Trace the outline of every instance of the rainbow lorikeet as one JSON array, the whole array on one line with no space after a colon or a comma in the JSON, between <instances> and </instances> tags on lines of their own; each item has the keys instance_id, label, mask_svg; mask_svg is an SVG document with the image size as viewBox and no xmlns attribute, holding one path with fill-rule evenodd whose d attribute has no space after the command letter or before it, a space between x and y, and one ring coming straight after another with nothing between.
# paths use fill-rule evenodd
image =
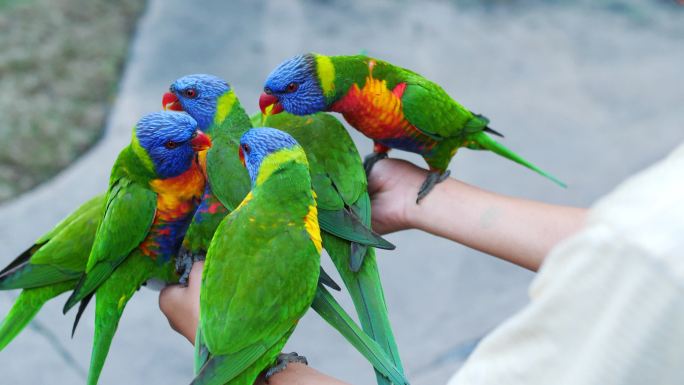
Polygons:
<instances>
[{"instance_id":1,"label":"rainbow lorikeet","mask_svg":"<svg viewBox=\"0 0 684 385\"><path fill-rule=\"evenodd\" d=\"M197 120L199 128L212 138L214 145L201 160L206 170L208 187L202 202L183 242L184 253L193 255L193 259L201 259L205 253L215 229L222 218L239 204L249 190L249 181L246 171L241 166L236 156L240 136L252 126L250 119L227 82L213 75L195 74L179 78L170 87L170 91L163 96L162 105L166 110L185 111ZM356 243L361 247L355 247L353 267L357 269L364 256L364 245L390 249L395 247L375 233L349 210L345 210L340 207L334 210L330 209L323 213L321 226L326 231Z\"/></svg>"},{"instance_id":2,"label":"rainbow lorikeet","mask_svg":"<svg viewBox=\"0 0 684 385\"><path fill-rule=\"evenodd\" d=\"M167 282L176 282L175 258L186 229L204 191L205 178L198 161L198 153L211 146L211 140L197 128L195 120L185 114L164 112L145 115L134 128L131 144L120 153L113 167L104 206L104 210L83 275L65 305L65 312L77 303L96 294L95 330L88 384L96 384L125 305L138 288L149 279L157 279Z\"/></svg>"},{"instance_id":3,"label":"rainbow lorikeet","mask_svg":"<svg viewBox=\"0 0 684 385\"><path fill-rule=\"evenodd\" d=\"M348 56L327 56L311 53L293 57L280 64L266 79L260 101L262 112L270 107L274 113L284 110L293 114L306 115L321 111L331 111L341 113L349 124L374 141L374 153L366 158L366 169L368 173L375 162L386 157L389 150L394 148L419 154L424 158L431 171L418 192L417 203L428 194L435 185L449 176L448 165L458 149L462 147L479 150L488 150L524 166L565 187L563 183L522 158L494 140L489 134L503 136L488 126L489 120L483 116L473 113L454 100L437 84L412 71L364 55Z\"/></svg>"},{"instance_id":4,"label":"rainbow lorikeet","mask_svg":"<svg viewBox=\"0 0 684 385\"><path fill-rule=\"evenodd\" d=\"M322 227L328 213L333 209L347 209L360 219L364 225L370 227L371 222L370 200L367 190L367 183L360 157L352 140L339 120L328 114L317 114L304 117L283 113L283 114L254 117L254 121L260 120L264 126L275 127L292 135L304 149L309 160L312 182L317 195L319 218ZM376 341L390 358L399 372L404 372L390 323L374 249L370 247L359 247L339 237L335 233L322 231L323 246L333 261L352 299L360 321L364 331ZM377 381L382 384L387 383L386 374L377 371ZM356 261L354 252L364 252L364 258Z\"/></svg>"},{"instance_id":5,"label":"rainbow lorikeet","mask_svg":"<svg viewBox=\"0 0 684 385\"><path fill-rule=\"evenodd\" d=\"M363 328L388 354L399 372L403 371L389 320L373 248L363 244L375 242L375 246L392 246L370 232L370 201L367 191L367 183L359 156L353 142L340 122L332 116L325 114L312 115L305 118L287 114L281 114L276 116L255 116L252 122L277 128L291 134L304 149L308 157L314 191L317 195L319 217L324 247L333 260L352 297ZM190 75L178 79L171 87L171 93L164 95L163 104L168 108L186 111L199 122L215 122L215 127L207 131L213 132L214 147L207 153L207 168L208 180L217 198L232 210L239 204L237 191L246 191L249 187L248 178L237 157L239 138L247 129L229 123L239 120L232 115L244 116L244 112L232 90L225 81L210 75ZM378 374L378 381L385 382L386 374ZM212 152L223 154L212 160Z\"/></svg>"},{"instance_id":6,"label":"rainbow lorikeet","mask_svg":"<svg viewBox=\"0 0 684 385\"><path fill-rule=\"evenodd\" d=\"M303 150L290 135L272 128L254 128L245 133L240 142L240 158L245 162L253 188L239 206L219 226L208 251L202 278L199 325L195 342L197 375L192 384L211 384L252 385L261 372L278 362L276 366L268 370L267 377L285 367L290 358L303 359L295 354L278 356L299 320L311 305L316 292L319 272L322 243L317 217L315 194L312 190L306 155Z\"/></svg>"},{"instance_id":7,"label":"rainbow lorikeet","mask_svg":"<svg viewBox=\"0 0 684 385\"><path fill-rule=\"evenodd\" d=\"M23 289L6 317L0 326L0 350L7 346L35 316L44 304L51 299L75 287L85 268L101 215L104 202L104 195L99 195L86 202L40 238L30 247L0 272L0 290Z\"/></svg>"}]
</instances>

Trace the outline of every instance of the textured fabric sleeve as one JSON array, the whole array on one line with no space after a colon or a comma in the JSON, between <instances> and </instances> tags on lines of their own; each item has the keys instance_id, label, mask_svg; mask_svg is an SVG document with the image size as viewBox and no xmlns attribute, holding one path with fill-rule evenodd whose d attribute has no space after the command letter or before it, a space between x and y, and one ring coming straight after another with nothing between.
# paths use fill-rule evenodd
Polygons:
<instances>
[{"instance_id":1,"label":"textured fabric sleeve","mask_svg":"<svg viewBox=\"0 0 684 385\"><path fill-rule=\"evenodd\" d=\"M522 311L485 338L459 373L452 378L449 385L483 385L488 384L527 385L684 384L684 229L684 144L666 159L630 178L594 206L585 229L561 244L547 257L530 290L531 302Z\"/></svg>"},{"instance_id":2,"label":"textured fabric sleeve","mask_svg":"<svg viewBox=\"0 0 684 385\"><path fill-rule=\"evenodd\" d=\"M521 384L530 385L566 384L571 385L598 384L684 384L684 367L679 364L684 356L684 295L681 282L659 259L652 258L646 250L619 236L609 226L600 224L589 227L554 251L531 287L531 303L485 339L459 372L450 380L449 385Z\"/></svg>"}]
</instances>

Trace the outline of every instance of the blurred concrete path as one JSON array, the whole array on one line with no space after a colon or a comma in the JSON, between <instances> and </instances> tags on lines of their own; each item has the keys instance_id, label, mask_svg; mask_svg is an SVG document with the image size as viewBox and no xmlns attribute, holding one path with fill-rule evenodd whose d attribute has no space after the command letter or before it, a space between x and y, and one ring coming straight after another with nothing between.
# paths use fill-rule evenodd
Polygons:
<instances>
[{"instance_id":1,"label":"blurred concrete path","mask_svg":"<svg viewBox=\"0 0 684 385\"><path fill-rule=\"evenodd\" d=\"M248 110L255 113L262 80L278 62L299 52L314 51L331 54L366 52L418 71L438 83L470 109L487 115L496 129L506 134L505 145L569 183L567 191L516 165L486 153L462 151L451 164L453 176L494 191L556 203L588 205L627 176L657 160L684 139L684 79L682 75L684 29L683 14L634 1L626 8L605 9L592 5L566 5L517 8L509 6L456 6L450 3L404 2L395 7L392 2L332 1L217 1L194 2L152 0L140 24L103 141L73 166L38 189L0 208L0 263L5 264L80 203L105 189L109 170L118 151L128 142L131 127L142 114L159 109L161 96L173 79L188 73L209 72L229 79ZM443 384L480 337L526 303L526 288L533 274L511 265L426 234L405 232L388 237L397 245L397 252L379 252L387 299L409 379L416 384ZM192 377L191 346L171 330L157 308L157 293L143 288L127 308L102 376L101 384L187 384ZM62 297L41 311L37 322L2 353L2 384L81 384L89 361L93 310L87 312L73 341L68 338L73 315L61 316ZM308 315L297 330L288 347L306 355L314 367L358 385L374 382L371 368L313 313ZM8 311L13 295L0 294L0 315ZM353 133L363 154L371 149L371 142ZM64 351L60 356L45 339L45 330ZM67 364L65 353L77 359L77 364ZM350 308L345 295L338 296Z\"/></svg>"}]
</instances>

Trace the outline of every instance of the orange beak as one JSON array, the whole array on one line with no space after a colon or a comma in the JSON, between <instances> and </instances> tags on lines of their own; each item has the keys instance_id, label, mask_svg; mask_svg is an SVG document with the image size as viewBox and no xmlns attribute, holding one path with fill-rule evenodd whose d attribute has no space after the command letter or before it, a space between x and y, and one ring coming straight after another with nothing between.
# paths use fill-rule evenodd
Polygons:
<instances>
[{"instance_id":1,"label":"orange beak","mask_svg":"<svg viewBox=\"0 0 684 385\"><path fill-rule=\"evenodd\" d=\"M212 146L211 140L208 135L199 130L197 130L191 140L191 145L194 151L197 152L204 151Z\"/></svg>"},{"instance_id":2,"label":"orange beak","mask_svg":"<svg viewBox=\"0 0 684 385\"><path fill-rule=\"evenodd\" d=\"M259 105L261 110L263 114L267 115L272 114L277 114L283 111L283 106L279 101L277 97L271 94L262 93L259 99ZM270 111L268 110L271 106Z\"/></svg>"},{"instance_id":3,"label":"orange beak","mask_svg":"<svg viewBox=\"0 0 684 385\"><path fill-rule=\"evenodd\" d=\"M241 146L239 148L239 158L243 166L246 167L245 159L243 150Z\"/></svg>"},{"instance_id":4,"label":"orange beak","mask_svg":"<svg viewBox=\"0 0 684 385\"><path fill-rule=\"evenodd\" d=\"M168 92L163 95L162 102L162 106L165 111L171 110L172 111L183 111L183 109L181 105L179 100L176 95L170 92Z\"/></svg>"}]
</instances>

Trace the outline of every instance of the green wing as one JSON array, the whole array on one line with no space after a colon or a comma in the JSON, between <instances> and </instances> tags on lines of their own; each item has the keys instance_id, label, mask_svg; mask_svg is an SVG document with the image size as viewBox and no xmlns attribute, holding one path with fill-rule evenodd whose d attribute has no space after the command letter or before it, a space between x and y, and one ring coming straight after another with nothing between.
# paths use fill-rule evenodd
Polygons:
<instances>
[{"instance_id":1,"label":"green wing","mask_svg":"<svg viewBox=\"0 0 684 385\"><path fill-rule=\"evenodd\" d=\"M309 164L313 187L317 195L318 208L328 210L338 210L357 201L361 195L367 188L367 182L363 169L361 159L352 140L344 126L334 116L324 113L305 116L296 116L284 112L274 115L270 115L261 121L261 114L256 115L251 119L258 121L265 126L277 128L291 134L305 150Z\"/></svg>"},{"instance_id":2,"label":"green wing","mask_svg":"<svg viewBox=\"0 0 684 385\"><path fill-rule=\"evenodd\" d=\"M239 139L232 138L227 135L219 135L213 141L213 145L207 154L207 169L208 179L213 193L225 207L231 211L236 208L244 197L249 191L250 183L249 176L245 168L240 161L238 155L239 143Z\"/></svg>"},{"instance_id":3,"label":"green wing","mask_svg":"<svg viewBox=\"0 0 684 385\"><path fill-rule=\"evenodd\" d=\"M257 343L268 347L280 340L303 314L309 305L301 292L301 285L291 286L289 282L268 279L273 270L287 269L293 275L302 275L307 266L302 267L299 260L312 258L306 254L317 253L304 230L296 227L284 229L278 234L268 234L268 238L254 232L254 228L231 226L226 230L220 226L209 250L203 278L201 297L202 337L212 355L232 354ZM315 287L318 273L304 279L313 280L311 287ZM281 254L281 258L275 258L274 253ZM314 273L320 268L315 264ZM243 221L230 221L237 224Z\"/></svg>"},{"instance_id":4,"label":"green wing","mask_svg":"<svg viewBox=\"0 0 684 385\"><path fill-rule=\"evenodd\" d=\"M194 373L198 374L201 369L205 364L209 357L209 353L205 344L202 338L201 327L197 327L196 335L194 345Z\"/></svg>"},{"instance_id":5,"label":"green wing","mask_svg":"<svg viewBox=\"0 0 684 385\"><path fill-rule=\"evenodd\" d=\"M94 209L101 209L105 198L105 194L100 194L87 201L61 221L52 229L47 233L40 237L35 243L38 244L42 244L48 241L80 217Z\"/></svg>"},{"instance_id":6,"label":"green wing","mask_svg":"<svg viewBox=\"0 0 684 385\"><path fill-rule=\"evenodd\" d=\"M113 181L108 192L102 220L97 230L86 268L86 272L65 305L65 312L97 288L129 254L136 247L144 240L153 222L156 209L156 193L144 186L125 177L122 177Z\"/></svg>"},{"instance_id":7,"label":"green wing","mask_svg":"<svg viewBox=\"0 0 684 385\"><path fill-rule=\"evenodd\" d=\"M259 360L270 359L258 351L269 352L279 343L283 343L299 319L309 307L315 291L320 266L318 254L303 224L293 225L279 213L274 213L271 202L256 197L227 217L218 228L208 252L203 274L200 298L200 316L201 338L214 360L227 355L245 369ZM227 360L228 368L222 368L233 376L242 372ZM307 206L295 201L293 210L306 212ZM293 279L278 279L290 275ZM205 366L214 361L210 357ZM223 381L228 381L229 377L221 377Z\"/></svg>"},{"instance_id":8,"label":"green wing","mask_svg":"<svg viewBox=\"0 0 684 385\"><path fill-rule=\"evenodd\" d=\"M375 233L356 216L351 208L367 190L367 182L360 156L348 132L338 119L326 113L321 113L305 116L296 116L285 112L265 117L260 114L253 115L252 120L253 125L261 125L280 129L292 135L305 150L309 164L313 189L316 193L319 212L319 222L322 229L341 238L361 244L387 249L394 249L393 245Z\"/></svg>"},{"instance_id":9,"label":"green wing","mask_svg":"<svg viewBox=\"0 0 684 385\"><path fill-rule=\"evenodd\" d=\"M29 323L35 316L46 302L64 292L72 289L75 284L74 280L41 287L22 290L6 317L0 324L0 351L4 349Z\"/></svg>"},{"instance_id":10,"label":"green wing","mask_svg":"<svg viewBox=\"0 0 684 385\"><path fill-rule=\"evenodd\" d=\"M407 120L420 131L435 140L439 141L449 138L465 137L466 134L482 131L487 126L487 121L475 115L450 97L441 87L421 77L411 76L401 99L404 114Z\"/></svg>"},{"instance_id":11,"label":"green wing","mask_svg":"<svg viewBox=\"0 0 684 385\"><path fill-rule=\"evenodd\" d=\"M369 225L365 225L351 209L345 208L338 210L319 210L318 218L321 229L342 239L363 245L392 250L395 246L371 230Z\"/></svg>"},{"instance_id":12,"label":"green wing","mask_svg":"<svg viewBox=\"0 0 684 385\"><path fill-rule=\"evenodd\" d=\"M104 195L100 195L86 202L46 234L41 237L33 246L19 256L0 273L0 289L33 288L76 279L84 272L101 214L104 201Z\"/></svg>"},{"instance_id":13,"label":"green wing","mask_svg":"<svg viewBox=\"0 0 684 385\"><path fill-rule=\"evenodd\" d=\"M229 211L233 211L249 191L251 184L248 173L238 158L239 141L243 133L252 127L249 117L236 100L228 117L220 126L212 128L212 138L213 144L207 153L207 173L212 192Z\"/></svg>"},{"instance_id":14,"label":"green wing","mask_svg":"<svg viewBox=\"0 0 684 385\"><path fill-rule=\"evenodd\" d=\"M235 353L231 354L215 356L207 356L206 361L203 365L197 372L196 378L192 381L191 385L223 385L234 379L244 372L269 350L267 347L259 343L255 343Z\"/></svg>"}]
</instances>

